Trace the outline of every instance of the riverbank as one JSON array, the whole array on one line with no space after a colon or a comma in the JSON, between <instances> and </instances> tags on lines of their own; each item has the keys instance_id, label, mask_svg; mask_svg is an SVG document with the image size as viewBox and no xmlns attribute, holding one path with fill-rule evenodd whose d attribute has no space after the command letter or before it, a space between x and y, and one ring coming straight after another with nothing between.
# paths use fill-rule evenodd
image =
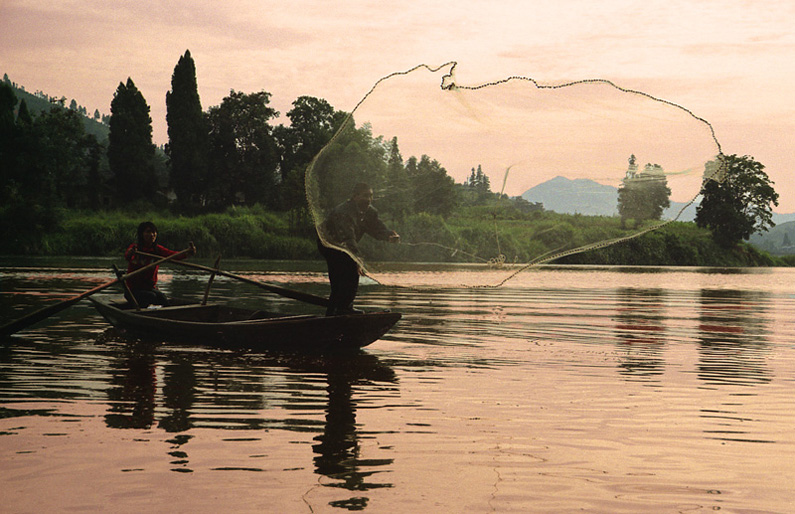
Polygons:
<instances>
[{"instance_id":1,"label":"riverbank","mask_svg":"<svg viewBox=\"0 0 795 514\"><path fill-rule=\"evenodd\" d=\"M628 238L622 242L566 256L549 262L566 264L752 267L792 266L795 262L795 256L773 256L747 243L728 251L714 244L708 230L698 228L694 223L674 222L640 236L632 237L637 230L621 228L619 218L556 214L552 212L533 213L516 219L470 211L466 215L448 218L423 214L390 223L402 236L402 245L388 245L365 238L362 242L363 252L369 260L413 262L485 262L496 257L507 263L527 263L574 248L598 246L601 241ZM191 217L175 216L161 212L149 212L133 215L123 212L85 212L65 211L55 229L23 231L4 239L0 247L1 255L97 257L117 257L134 241L137 224L144 219L155 221L159 229L159 243L173 249L182 249L192 240L205 258L221 255L225 258L292 261L319 260L313 227L307 223L298 223L286 213L274 213L257 207L229 209L225 212Z\"/></svg>"}]
</instances>

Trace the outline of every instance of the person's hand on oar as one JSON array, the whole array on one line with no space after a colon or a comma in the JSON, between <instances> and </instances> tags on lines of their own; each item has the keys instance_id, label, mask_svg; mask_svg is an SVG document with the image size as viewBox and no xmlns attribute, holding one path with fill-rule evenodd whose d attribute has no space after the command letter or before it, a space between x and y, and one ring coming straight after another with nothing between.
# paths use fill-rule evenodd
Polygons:
<instances>
[{"instance_id":1,"label":"person's hand on oar","mask_svg":"<svg viewBox=\"0 0 795 514\"><path fill-rule=\"evenodd\" d=\"M187 267L216 273L219 275L224 276L242 281L262 288L273 293L289 298L315 305L324 307L328 307L329 303L328 299L307 293L293 290L272 284L255 280L218 269L205 266L182 260L174 261L175 264ZM151 257L156 257L155 255L141 252L142 254Z\"/></svg>"},{"instance_id":2,"label":"person's hand on oar","mask_svg":"<svg viewBox=\"0 0 795 514\"><path fill-rule=\"evenodd\" d=\"M0 327L0 337L9 336L57 313L69 307L82 299L113 285L146 272L153 268L171 260L185 257L190 250L189 248L180 252L176 252L168 256L159 259L136 270L67 300L58 303L38 310L21 318Z\"/></svg>"},{"instance_id":3,"label":"person's hand on oar","mask_svg":"<svg viewBox=\"0 0 795 514\"><path fill-rule=\"evenodd\" d=\"M176 253L157 242L158 232L157 228L150 220L140 224L137 229L137 240L128 247L124 255L128 263L127 271L128 273L148 264L155 259ZM150 305L169 305L168 297L157 288L158 276L158 268L154 267L148 272L126 282L127 286L124 297L130 302L144 308ZM196 249L194 243L190 242L186 254L178 259L195 255Z\"/></svg>"}]
</instances>

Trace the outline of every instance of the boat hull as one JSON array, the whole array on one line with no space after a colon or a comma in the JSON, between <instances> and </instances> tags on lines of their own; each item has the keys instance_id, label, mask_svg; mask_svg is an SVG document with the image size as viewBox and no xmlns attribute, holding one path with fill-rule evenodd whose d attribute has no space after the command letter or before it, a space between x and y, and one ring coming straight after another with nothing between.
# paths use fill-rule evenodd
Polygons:
<instances>
[{"instance_id":1,"label":"boat hull","mask_svg":"<svg viewBox=\"0 0 795 514\"><path fill-rule=\"evenodd\" d=\"M401 313L387 312L377 312L329 317L312 315L274 316L261 311L233 308L217 305L180 305L137 311L124 304L111 304L88 298L99 313L112 325L138 333L172 341L261 350L322 351L360 348L368 345L382 337L401 317Z\"/></svg>"}]
</instances>

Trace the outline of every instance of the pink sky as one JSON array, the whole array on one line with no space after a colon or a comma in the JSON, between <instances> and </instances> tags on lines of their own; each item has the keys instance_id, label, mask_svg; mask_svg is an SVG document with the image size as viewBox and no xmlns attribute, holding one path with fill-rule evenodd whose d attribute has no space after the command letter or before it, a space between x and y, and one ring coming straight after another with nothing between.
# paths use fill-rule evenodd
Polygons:
<instances>
[{"instance_id":1,"label":"pink sky","mask_svg":"<svg viewBox=\"0 0 795 514\"><path fill-rule=\"evenodd\" d=\"M107 114L117 84L131 76L150 105L156 144L166 143L165 96L176 61L189 48L194 58L203 108L218 105L231 89L245 92L270 91L274 108L285 114L296 97L307 94L328 100L336 109L351 110L380 77L421 64L438 65L453 60L459 62L456 72L458 84L475 84L519 75L550 83L597 77L680 104L711 123L725 153L749 154L764 164L782 199L778 212L795 212L795 178L785 157L792 154L795 131L795 96L791 87L795 73L795 2L667 0L593 2L589 0L531 1L427 1L387 2L358 0L342 2L306 1L230 0L226 2L172 1L111 2L95 0L0 0L0 71L29 90L73 98L91 112L95 109Z\"/></svg>"}]
</instances>

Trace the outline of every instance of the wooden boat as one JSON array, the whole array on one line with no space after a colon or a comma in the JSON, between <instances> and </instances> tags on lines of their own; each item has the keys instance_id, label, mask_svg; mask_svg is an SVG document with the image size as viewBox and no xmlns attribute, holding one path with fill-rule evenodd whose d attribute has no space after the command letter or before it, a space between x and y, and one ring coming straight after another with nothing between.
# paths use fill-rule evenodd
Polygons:
<instances>
[{"instance_id":1,"label":"wooden boat","mask_svg":"<svg viewBox=\"0 0 795 514\"><path fill-rule=\"evenodd\" d=\"M259 350L322 351L362 348L380 338L401 319L401 314L387 311L335 316L303 315L284 316L261 311L218 305L185 304L137 310L126 302L106 303L89 297L96 310L112 325L138 333L175 341L217 345L227 347L241 347Z\"/></svg>"}]
</instances>

